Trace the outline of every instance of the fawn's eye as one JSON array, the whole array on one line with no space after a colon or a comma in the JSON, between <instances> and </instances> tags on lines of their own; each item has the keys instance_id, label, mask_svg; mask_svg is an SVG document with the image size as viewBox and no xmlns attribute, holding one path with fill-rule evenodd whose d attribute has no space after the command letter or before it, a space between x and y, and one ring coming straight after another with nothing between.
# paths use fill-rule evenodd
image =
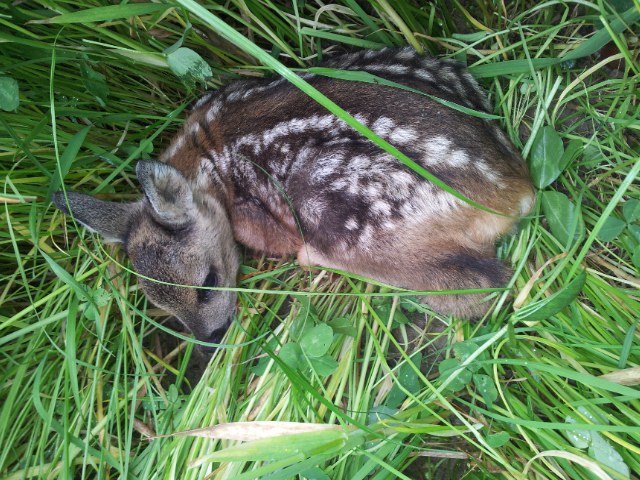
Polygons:
<instances>
[{"instance_id":1,"label":"fawn's eye","mask_svg":"<svg viewBox=\"0 0 640 480\"><path fill-rule=\"evenodd\" d=\"M203 282L202 286L212 288L216 287L218 284L218 276L216 271L212 266ZM198 303L205 303L209 301L216 293L216 292L212 290L202 289L198 289L197 292Z\"/></svg>"}]
</instances>

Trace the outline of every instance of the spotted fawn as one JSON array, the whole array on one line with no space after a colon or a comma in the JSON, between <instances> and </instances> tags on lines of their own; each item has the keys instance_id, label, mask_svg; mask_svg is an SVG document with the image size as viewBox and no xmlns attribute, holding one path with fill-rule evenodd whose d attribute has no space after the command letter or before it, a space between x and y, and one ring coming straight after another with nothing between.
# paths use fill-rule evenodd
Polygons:
<instances>
[{"instance_id":1,"label":"spotted fawn","mask_svg":"<svg viewBox=\"0 0 640 480\"><path fill-rule=\"evenodd\" d=\"M235 311L236 295L233 291L190 288L182 286L235 287L239 261L236 242L272 255L296 255L299 263L343 270L395 286L423 291L501 287L508 281L512 271L495 256L495 241L512 230L518 217L531 211L535 196L524 161L495 121L471 116L419 94L377 83L360 83L306 73L300 76L378 135L460 193L500 215L475 208L415 173L282 78L240 81L201 97L194 105L183 127L157 161L139 161L135 169L145 197L133 203L110 203L77 193L55 193L54 205L111 242L122 242L149 300L181 319L199 340L219 343ZM337 57L324 64L328 68L364 71L481 112L492 112L485 94L463 66L453 61L422 57L410 48L358 52ZM482 294L430 295L423 299L437 312L468 318L481 317L490 307Z\"/></svg>"}]
</instances>

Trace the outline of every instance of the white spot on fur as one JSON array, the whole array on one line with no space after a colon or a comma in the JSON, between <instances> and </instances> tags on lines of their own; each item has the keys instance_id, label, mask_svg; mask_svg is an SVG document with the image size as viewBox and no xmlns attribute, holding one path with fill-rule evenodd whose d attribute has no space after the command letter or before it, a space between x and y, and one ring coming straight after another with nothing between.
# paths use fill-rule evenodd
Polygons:
<instances>
[{"instance_id":1,"label":"white spot on fur","mask_svg":"<svg viewBox=\"0 0 640 480\"><path fill-rule=\"evenodd\" d=\"M387 202L383 200L376 200L371 206L371 211L374 213L379 214L385 216L389 216L391 213L391 205Z\"/></svg>"},{"instance_id":2,"label":"white spot on fur","mask_svg":"<svg viewBox=\"0 0 640 480\"><path fill-rule=\"evenodd\" d=\"M211 187L212 183L215 184L216 188L221 188L226 194L227 190L225 182L223 182L214 166L212 160L205 158L200 158L198 173L195 180L195 184L196 190L205 191L205 192Z\"/></svg>"},{"instance_id":3,"label":"white spot on fur","mask_svg":"<svg viewBox=\"0 0 640 480\"><path fill-rule=\"evenodd\" d=\"M303 205L300 209L300 213L303 218L307 221L314 225L318 225L326 206L325 202L321 199L316 197L306 199Z\"/></svg>"},{"instance_id":4,"label":"white spot on fur","mask_svg":"<svg viewBox=\"0 0 640 480\"><path fill-rule=\"evenodd\" d=\"M346 229L351 231L355 230L359 227L359 223L355 217L350 217L345 223L345 227Z\"/></svg>"},{"instance_id":5,"label":"white spot on fur","mask_svg":"<svg viewBox=\"0 0 640 480\"><path fill-rule=\"evenodd\" d=\"M218 99L212 103L209 109L207 110L206 117L205 117L207 122L210 123L216 118L222 107L222 102Z\"/></svg>"},{"instance_id":6,"label":"white spot on fur","mask_svg":"<svg viewBox=\"0 0 640 480\"><path fill-rule=\"evenodd\" d=\"M368 71L379 72L387 72L399 75L407 74L410 70L410 68L406 66L394 64L395 65L388 65L383 64L379 65L367 65L363 67Z\"/></svg>"},{"instance_id":7,"label":"white spot on fur","mask_svg":"<svg viewBox=\"0 0 640 480\"><path fill-rule=\"evenodd\" d=\"M418 137L417 132L413 128L409 127L399 127L394 129L389 136L390 142L398 144L406 144L410 142L414 142Z\"/></svg>"},{"instance_id":8,"label":"white spot on fur","mask_svg":"<svg viewBox=\"0 0 640 480\"><path fill-rule=\"evenodd\" d=\"M433 74L429 71L425 69L416 69L414 73L415 76L423 80L428 81L435 81Z\"/></svg>"},{"instance_id":9,"label":"white spot on fur","mask_svg":"<svg viewBox=\"0 0 640 480\"><path fill-rule=\"evenodd\" d=\"M501 177L499 173L494 171L483 159L478 159L474 162L474 166L480 171L484 178L485 178L492 183L500 187L502 186Z\"/></svg>"},{"instance_id":10,"label":"white spot on fur","mask_svg":"<svg viewBox=\"0 0 640 480\"><path fill-rule=\"evenodd\" d=\"M371 225L367 224L362 230L362 232L359 238L360 248L365 249L363 250L368 250L370 245L373 241L374 237L374 230Z\"/></svg>"},{"instance_id":11,"label":"white spot on fur","mask_svg":"<svg viewBox=\"0 0 640 480\"><path fill-rule=\"evenodd\" d=\"M382 196L383 192L380 188L380 185L377 183L371 183L365 187L362 191L364 194L366 199L371 202L374 202Z\"/></svg>"},{"instance_id":12,"label":"white spot on fur","mask_svg":"<svg viewBox=\"0 0 640 480\"><path fill-rule=\"evenodd\" d=\"M344 189L348 186L349 186L350 182L347 178L340 178L336 180L331 184L331 189L334 191L340 191Z\"/></svg>"},{"instance_id":13,"label":"white spot on fur","mask_svg":"<svg viewBox=\"0 0 640 480\"><path fill-rule=\"evenodd\" d=\"M468 155L462 150L453 150L450 154L448 158L448 163L453 167L459 168L465 166L469 163L470 159Z\"/></svg>"},{"instance_id":14,"label":"white spot on fur","mask_svg":"<svg viewBox=\"0 0 640 480\"><path fill-rule=\"evenodd\" d=\"M192 110L195 110L199 108L209 101L214 94L214 92L207 92L197 100L195 104L193 105Z\"/></svg>"},{"instance_id":15,"label":"white spot on fur","mask_svg":"<svg viewBox=\"0 0 640 480\"><path fill-rule=\"evenodd\" d=\"M184 134L175 138L175 139L165 152L161 156L159 160L165 163L175 156L178 151L183 147L186 139Z\"/></svg>"},{"instance_id":16,"label":"white spot on fur","mask_svg":"<svg viewBox=\"0 0 640 480\"><path fill-rule=\"evenodd\" d=\"M232 154L231 149L227 146L225 146L221 155L215 155L214 157L218 166L218 168L222 171L224 175L228 174L230 166L232 162Z\"/></svg>"},{"instance_id":17,"label":"white spot on fur","mask_svg":"<svg viewBox=\"0 0 640 480\"><path fill-rule=\"evenodd\" d=\"M364 173L370 168L371 164L371 159L364 155L358 155L350 159L348 166L349 172L353 174Z\"/></svg>"},{"instance_id":18,"label":"white spot on fur","mask_svg":"<svg viewBox=\"0 0 640 480\"><path fill-rule=\"evenodd\" d=\"M401 208L401 213L406 217L419 215L422 220L429 217L447 215L463 203L452 195L436 187L429 183L421 182L414 191L410 202L404 203Z\"/></svg>"},{"instance_id":19,"label":"white spot on fur","mask_svg":"<svg viewBox=\"0 0 640 480\"><path fill-rule=\"evenodd\" d=\"M271 144L277 138L283 136L288 135L290 131L288 123L284 122L278 124L272 128L263 132L262 139L265 144Z\"/></svg>"},{"instance_id":20,"label":"white spot on fur","mask_svg":"<svg viewBox=\"0 0 640 480\"><path fill-rule=\"evenodd\" d=\"M190 135L194 135L198 133L201 129L199 122L193 122L188 128L188 132Z\"/></svg>"},{"instance_id":21,"label":"white spot on fur","mask_svg":"<svg viewBox=\"0 0 640 480\"><path fill-rule=\"evenodd\" d=\"M366 126L368 123L368 118L363 114L355 114L357 115L352 115L357 121Z\"/></svg>"},{"instance_id":22,"label":"white spot on fur","mask_svg":"<svg viewBox=\"0 0 640 480\"><path fill-rule=\"evenodd\" d=\"M377 135L382 136L387 136L391 130L395 127L395 123L392 118L381 116L372 124L371 128Z\"/></svg>"},{"instance_id":23,"label":"white spot on fur","mask_svg":"<svg viewBox=\"0 0 640 480\"><path fill-rule=\"evenodd\" d=\"M327 130L337 119L332 115L322 115L324 116L314 115L306 118L294 118L277 124L270 129L266 130L262 133L262 139L265 144L270 144L276 140L277 138L293 134L299 134L304 132L307 130Z\"/></svg>"},{"instance_id":24,"label":"white spot on fur","mask_svg":"<svg viewBox=\"0 0 640 480\"><path fill-rule=\"evenodd\" d=\"M424 147L426 155L424 160L427 165L441 163L446 156L448 156L451 144L450 140L441 136L438 136L428 139Z\"/></svg>"},{"instance_id":25,"label":"white spot on fur","mask_svg":"<svg viewBox=\"0 0 640 480\"><path fill-rule=\"evenodd\" d=\"M230 103L234 102L242 98L244 92L240 90L238 90L228 94L226 98L226 101Z\"/></svg>"},{"instance_id":26,"label":"white spot on fur","mask_svg":"<svg viewBox=\"0 0 640 480\"><path fill-rule=\"evenodd\" d=\"M318 182L326 177L336 173L337 168L343 163L344 159L341 152L337 152L332 155L326 156L317 161L312 178L314 181Z\"/></svg>"},{"instance_id":27,"label":"white spot on fur","mask_svg":"<svg viewBox=\"0 0 640 480\"><path fill-rule=\"evenodd\" d=\"M418 182L418 181L407 172L402 170L394 170L390 175L387 190L387 194L391 198L397 200L403 200L409 197L411 191L410 187Z\"/></svg>"},{"instance_id":28,"label":"white spot on fur","mask_svg":"<svg viewBox=\"0 0 640 480\"><path fill-rule=\"evenodd\" d=\"M416 51L409 47L406 47L401 50L397 53L396 58L403 60L409 60L413 59L416 55Z\"/></svg>"}]
</instances>

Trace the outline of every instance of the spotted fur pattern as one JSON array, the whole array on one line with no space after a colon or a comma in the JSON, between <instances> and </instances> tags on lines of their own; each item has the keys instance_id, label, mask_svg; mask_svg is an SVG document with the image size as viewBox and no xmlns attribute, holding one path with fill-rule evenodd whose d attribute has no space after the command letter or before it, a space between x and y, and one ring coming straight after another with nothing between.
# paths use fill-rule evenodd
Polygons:
<instances>
[{"instance_id":1,"label":"spotted fur pattern","mask_svg":"<svg viewBox=\"0 0 640 480\"><path fill-rule=\"evenodd\" d=\"M256 232L237 232L240 240L255 248L276 253L292 253L291 245L304 241L325 252L356 248L362 251L375 250L374 232L403 230L415 223L423 224L467 210L462 202L419 177L284 80L238 82L221 91L206 95L197 103L184 129L161 158L219 193L233 217L242 217L245 210L273 219L288 232L286 245L254 237ZM303 77L376 133L460 192L493 209L512 215L525 214L530 208L532 196L526 167L496 123L467 116L420 96L380 85L353 83L308 74ZM458 62L418 56L412 49L364 51L330 60L325 66L350 70L363 70L480 111L490 112L488 100L476 82Z\"/></svg>"},{"instance_id":2,"label":"spotted fur pattern","mask_svg":"<svg viewBox=\"0 0 640 480\"><path fill-rule=\"evenodd\" d=\"M494 257L494 243L499 236L511 230L517 217L528 213L535 198L525 163L496 122L466 115L424 96L379 84L352 82L306 73L302 77L378 135L465 196L503 215L495 215L472 207L413 172L283 79L239 81L197 100L183 128L158 160L176 171L171 178L183 177L209 227L198 231L232 231L234 239L256 250L283 255L296 254L300 262L345 270L398 286L420 290L501 287L511 274L508 268ZM422 57L410 48L357 52L329 60L324 67L364 71L481 112L492 112L485 94L463 66L453 61ZM487 312L478 295L438 295L426 299L435 310L473 318ZM153 216L168 206L154 200L142 181ZM155 237L152 227L130 237L141 243ZM203 237L196 244L214 251L220 247ZM166 197L168 203L185 188L182 184ZM205 273L199 271L191 284L201 285ZM164 217L191 218L171 210ZM234 279L225 278L224 283L231 286ZM129 244L128 251L141 250ZM176 306L162 305L174 312ZM220 323L211 322L209 330ZM177 277L189 279L189 273Z\"/></svg>"}]
</instances>

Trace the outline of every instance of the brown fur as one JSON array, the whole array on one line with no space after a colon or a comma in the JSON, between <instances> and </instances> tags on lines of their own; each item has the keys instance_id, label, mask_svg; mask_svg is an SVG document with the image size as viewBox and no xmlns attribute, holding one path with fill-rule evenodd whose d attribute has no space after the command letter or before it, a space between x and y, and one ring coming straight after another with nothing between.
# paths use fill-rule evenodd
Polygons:
<instances>
[{"instance_id":1,"label":"brown fur","mask_svg":"<svg viewBox=\"0 0 640 480\"><path fill-rule=\"evenodd\" d=\"M297 255L299 263L341 269L396 286L418 290L456 290L502 287L511 275L507 266L494 257L495 239L511 231L518 217L532 209L534 195L525 163L495 122L470 116L417 94L379 84L359 83L306 74L305 79L368 127L460 193L502 215L476 209L450 195L408 169L283 79L237 82L220 91L205 95L194 107L183 128L157 162L140 162L136 170L146 198L132 204L110 204L72 193L69 204L77 219L111 239L123 242L137 272L156 281L143 279L143 288L152 301L178 316L201 341L219 340L232 314L235 293L180 287L234 286L238 263L234 240L268 254ZM363 70L477 111L491 111L484 93L464 69L456 63L421 57L409 49L358 52L331 60L327 66L350 70ZM481 294L428 295L425 299L438 312L473 318L487 313ZM59 207L68 212L65 200L59 194L54 200Z\"/></svg>"}]
</instances>

